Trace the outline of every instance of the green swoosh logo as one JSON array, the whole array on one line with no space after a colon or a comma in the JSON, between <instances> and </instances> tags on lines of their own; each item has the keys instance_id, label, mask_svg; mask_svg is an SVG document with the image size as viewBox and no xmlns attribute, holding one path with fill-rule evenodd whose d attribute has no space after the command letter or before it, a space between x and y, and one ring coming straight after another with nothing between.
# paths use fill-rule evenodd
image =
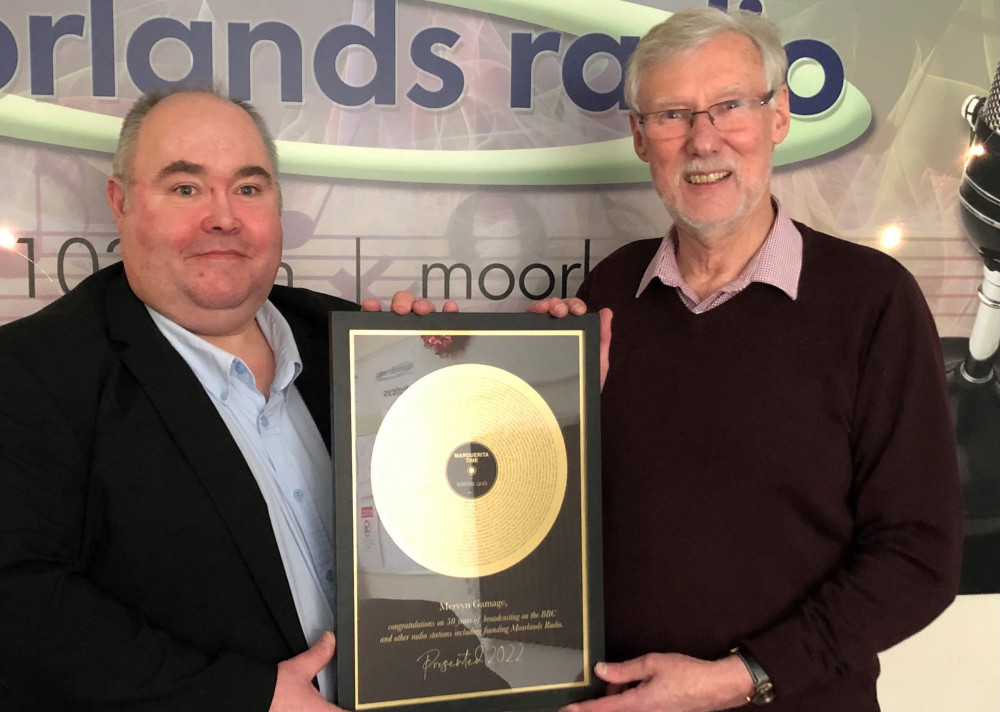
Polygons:
<instances>
[{"instance_id":1,"label":"green swoosh logo","mask_svg":"<svg viewBox=\"0 0 1000 712\"><path fill-rule=\"evenodd\" d=\"M613 140L578 145L529 149L433 151L433 161L426 150L356 147L277 140L282 173L312 177L422 183L492 185L573 185L642 182L650 180L647 166L634 155L631 136ZM668 17L671 13L618 0L468 0L426 0L432 2L515 19L577 36L599 31L613 36L641 35L653 25ZM122 119L12 95L0 96L0 136L111 154L115 149ZM848 83L837 106L819 117L794 117L788 137L776 150L775 163L781 165L809 159L847 145L865 131L871 122L871 107L862 94Z\"/></svg>"}]
</instances>

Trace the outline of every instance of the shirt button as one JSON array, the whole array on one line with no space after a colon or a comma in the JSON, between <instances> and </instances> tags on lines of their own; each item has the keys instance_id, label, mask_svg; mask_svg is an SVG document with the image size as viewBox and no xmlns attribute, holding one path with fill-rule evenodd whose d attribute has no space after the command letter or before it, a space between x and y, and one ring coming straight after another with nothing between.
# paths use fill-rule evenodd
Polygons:
<instances>
[{"instance_id":1,"label":"shirt button","mask_svg":"<svg viewBox=\"0 0 1000 712\"><path fill-rule=\"evenodd\" d=\"M260 421L261 426L266 428L269 426L270 422L268 417L266 416L261 416Z\"/></svg>"},{"instance_id":2,"label":"shirt button","mask_svg":"<svg viewBox=\"0 0 1000 712\"><path fill-rule=\"evenodd\" d=\"M228 390L223 390L220 394L220 399L224 402L229 400L230 394Z\"/></svg>"},{"instance_id":3,"label":"shirt button","mask_svg":"<svg viewBox=\"0 0 1000 712\"><path fill-rule=\"evenodd\" d=\"M334 571L331 569L326 571L325 576L327 581L329 582L333 582L335 577Z\"/></svg>"},{"instance_id":4,"label":"shirt button","mask_svg":"<svg viewBox=\"0 0 1000 712\"><path fill-rule=\"evenodd\" d=\"M241 375L246 373L246 368L241 362L237 361L235 364L234 368L236 372Z\"/></svg>"},{"instance_id":5,"label":"shirt button","mask_svg":"<svg viewBox=\"0 0 1000 712\"><path fill-rule=\"evenodd\" d=\"M298 501L302 501L303 500L305 495L303 491L300 489L295 489L293 493L294 498Z\"/></svg>"}]
</instances>

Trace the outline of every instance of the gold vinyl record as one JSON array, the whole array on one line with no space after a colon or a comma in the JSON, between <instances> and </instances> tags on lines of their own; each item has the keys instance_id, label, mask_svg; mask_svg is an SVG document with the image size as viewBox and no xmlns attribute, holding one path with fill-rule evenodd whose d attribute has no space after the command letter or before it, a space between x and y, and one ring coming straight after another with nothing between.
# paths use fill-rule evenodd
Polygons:
<instances>
[{"instance_id":1,"label":"gold vinyl record","mask_svg":"<svg viewBox=\"0 0 1000 712\"><path fill-rule=\"evenodd\" d=\"M371 462L372 495L381 523L398 547L417 563L436 573L457 577L484 577L507 569L528 556L547 535L561 508L567 485L567 454L560 427L547 403L528 383L503 369L481 364L463 364L441 368L416 381L391 406L376 435Z\"/></svg>"}]
</instances>

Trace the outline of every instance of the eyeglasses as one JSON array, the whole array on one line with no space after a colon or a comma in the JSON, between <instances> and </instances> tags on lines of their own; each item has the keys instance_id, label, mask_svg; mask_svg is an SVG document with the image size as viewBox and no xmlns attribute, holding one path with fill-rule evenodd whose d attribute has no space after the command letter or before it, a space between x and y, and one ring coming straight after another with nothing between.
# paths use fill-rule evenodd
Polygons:
<instances>
[{"instance_id":1,"label":"eyeglasses","mask_svg":"<svg viewBox=\"0 0 1000 712\"><path fill-rule=\"evenodd\" d=\"M711 105L707 109L698 111L687 108L675 108L651 112L638 115L639 124L643 126L647 137L651 139L673 139L685 136L693 126L697 115L705 114L716 129L722 132L738 131L750 126L753 110L768 104L775 92L772 90L761 96L731 99Z\"/></svg>"}]
</instances>

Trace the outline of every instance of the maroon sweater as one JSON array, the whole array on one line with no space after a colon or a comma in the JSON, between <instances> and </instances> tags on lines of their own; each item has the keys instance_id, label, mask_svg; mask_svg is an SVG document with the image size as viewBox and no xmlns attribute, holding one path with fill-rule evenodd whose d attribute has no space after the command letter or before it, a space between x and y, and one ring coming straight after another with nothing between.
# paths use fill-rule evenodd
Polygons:
<instances>
[{"instance_id":1,"label":"maroon sweater","mask_svg":"<svg viewBox=\"0 0 1000 712\"><path fill-rule=\"evenodd\" d=\"M638 299L636 288L660 240L632 242L599 263L578 292L592 311L608 306L614 311L609 374L602 394L606 621L609 660L627 659L649 652L679 652L703 658L719 658L737 644L744 645L770 675L778 698L769 710L864 712L876 709L877 653L922 628L946 607L956 594L961 552L961 506L955 447L937 335L922 294L912 277L889 256L797 225L805 243L798 299L756 282L727 303L697 316L684 307L675 291L655 279Z\"/></svg>"}]
</instances>

